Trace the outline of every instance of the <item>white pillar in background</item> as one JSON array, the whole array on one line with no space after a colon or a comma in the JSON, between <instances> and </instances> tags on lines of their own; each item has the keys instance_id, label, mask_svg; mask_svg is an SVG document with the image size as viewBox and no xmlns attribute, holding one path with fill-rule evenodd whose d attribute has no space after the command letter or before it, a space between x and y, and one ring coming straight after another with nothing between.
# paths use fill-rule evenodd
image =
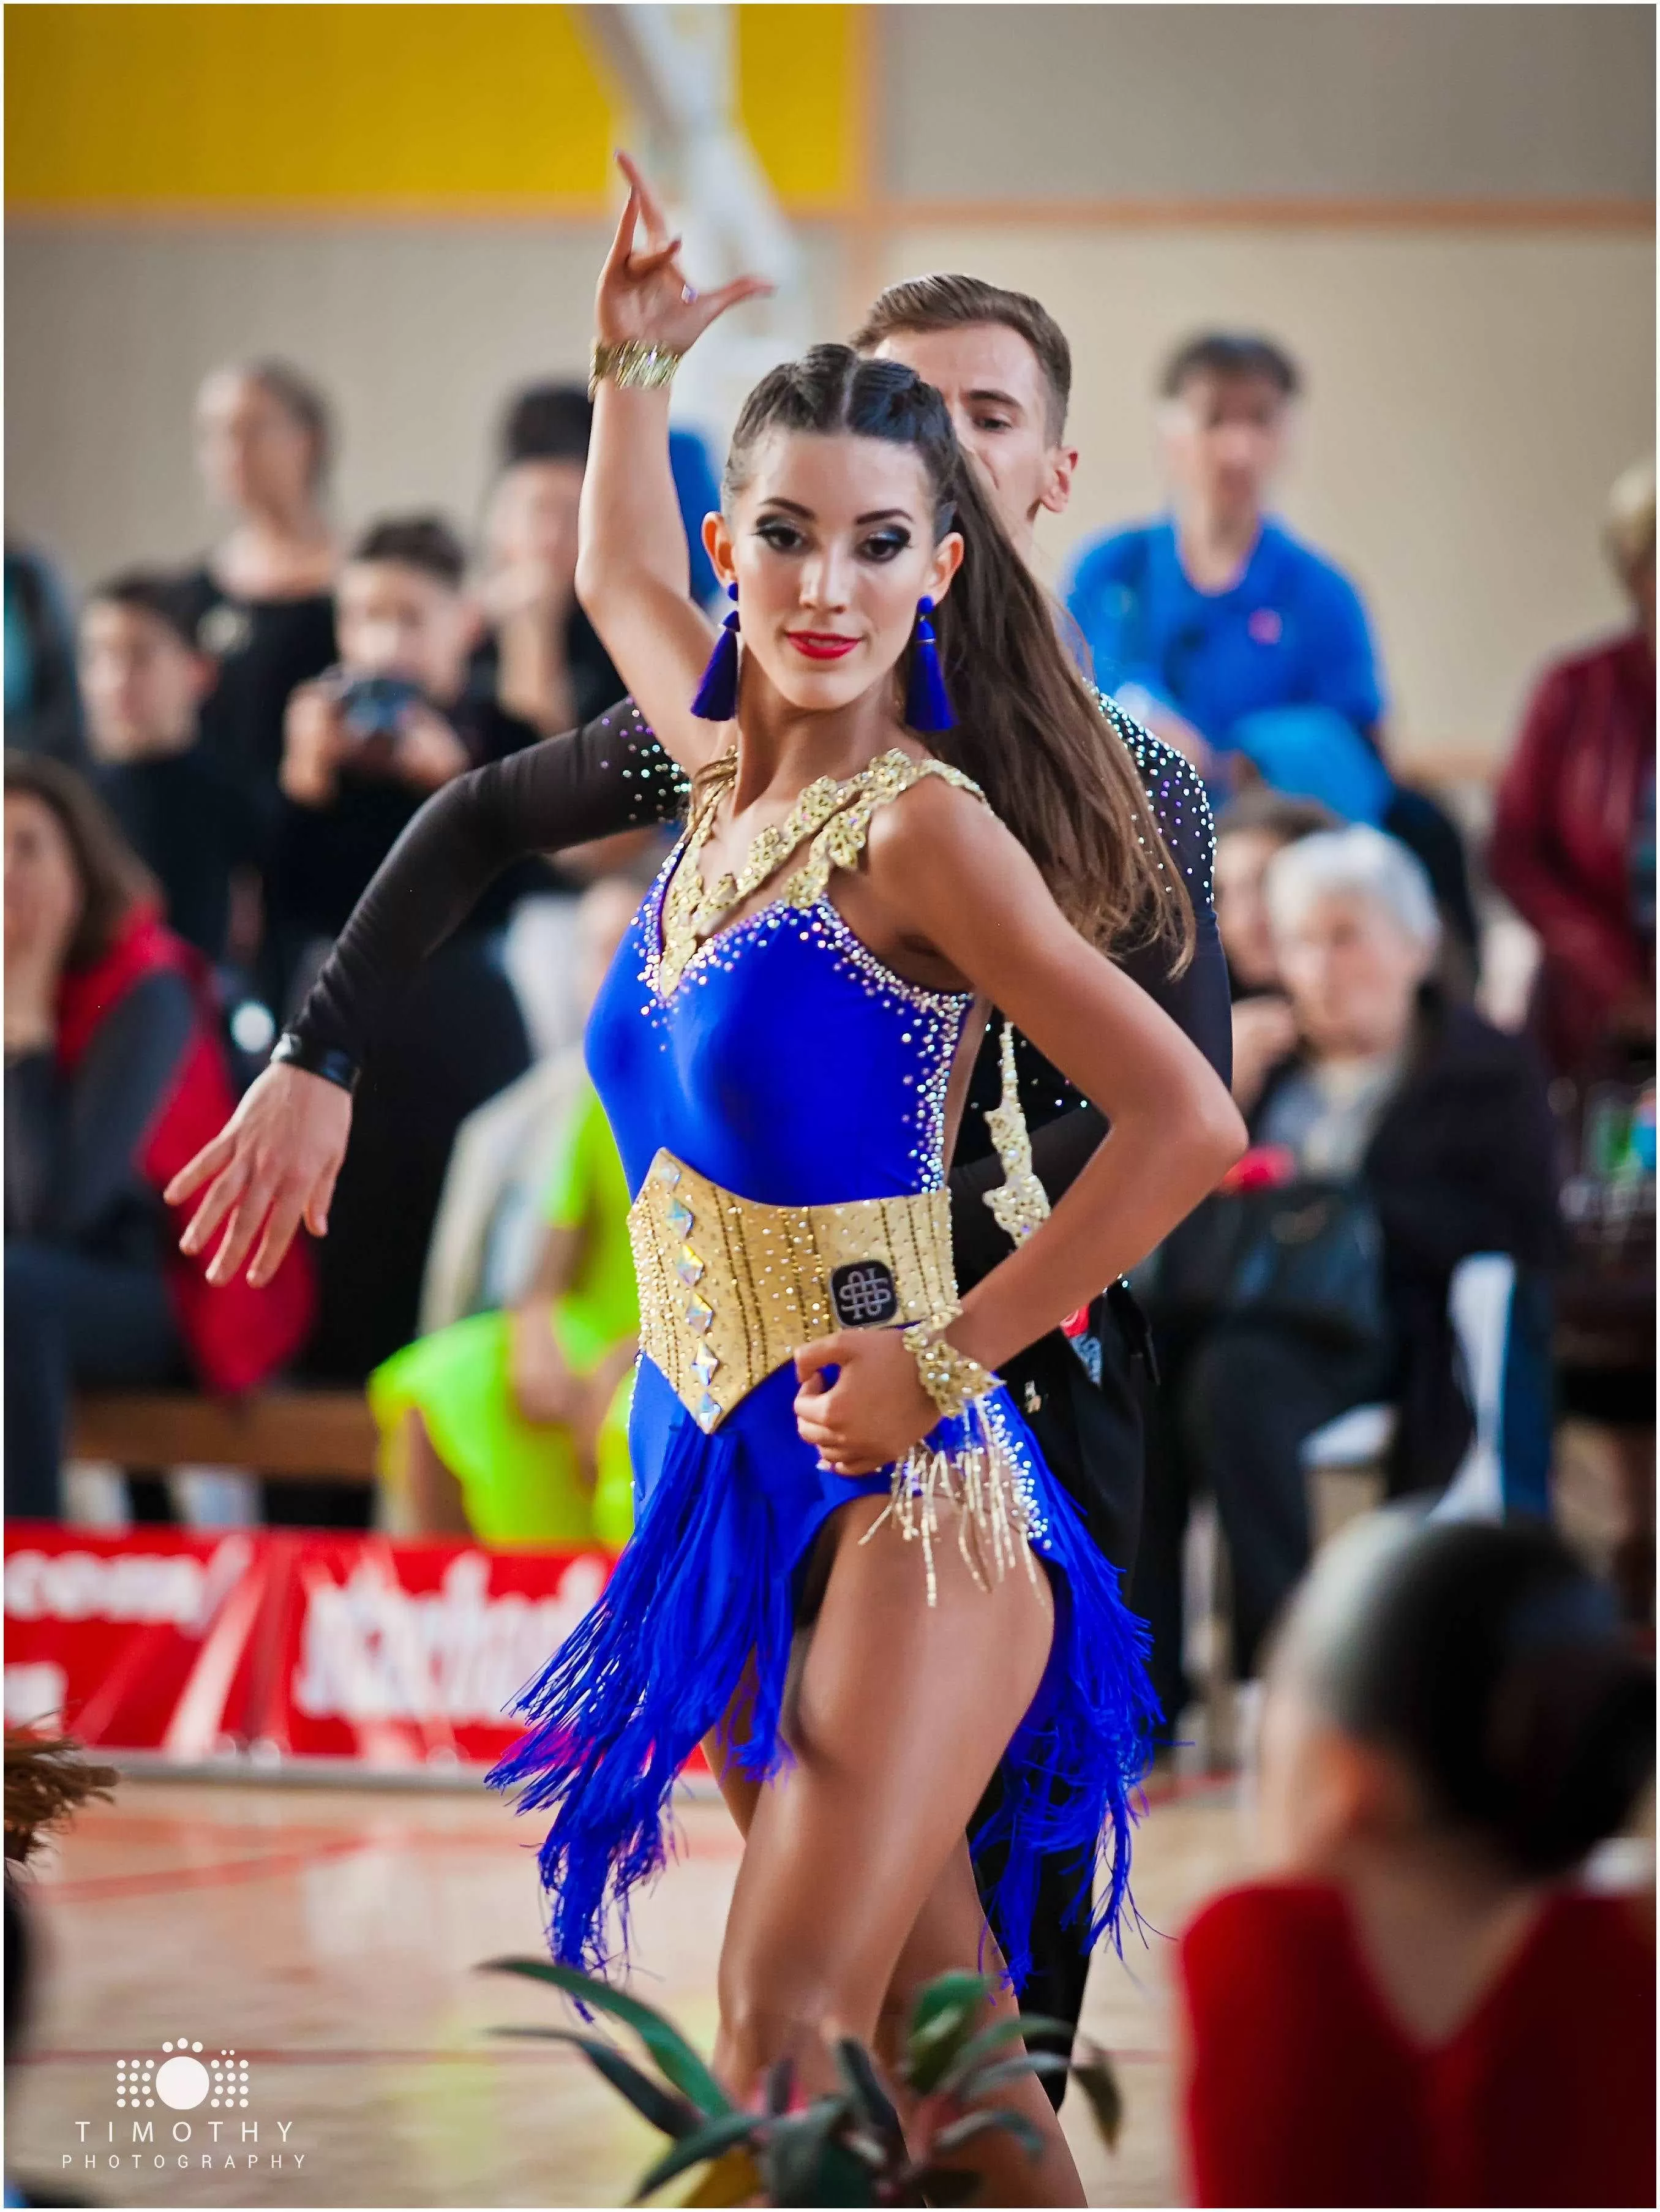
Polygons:
<instances>
[{"instance_id":1,"label":"white pillar in background","mask_svg":"<svg viewBox=\"0 0 1660 2212\"><path fill-rule=\"evenodd\" d=\"M803 350L810 341L800 256L797 242L742 131L737 112L735 9L727 5L584 5L578 9L585 31L605 59L630 117L629 144L663 198L684 241L684 263L692 281L704 289L745 273L763 274L778 288L769 299L748 304L713 325L675 377L674 419L707 436L718 469L742 398L768 368Z\"/></svg>"}]
</instances>

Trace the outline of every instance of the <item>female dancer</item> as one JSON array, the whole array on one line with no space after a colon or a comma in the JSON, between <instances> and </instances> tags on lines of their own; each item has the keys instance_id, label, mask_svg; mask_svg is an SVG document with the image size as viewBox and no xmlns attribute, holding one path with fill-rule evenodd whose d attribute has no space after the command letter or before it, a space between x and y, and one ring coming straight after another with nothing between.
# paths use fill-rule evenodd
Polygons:
<instances>
[{"instance_id":1,"label":"female dancer","mask_svg":"<svg viewBox=\"0 0 1660 2212\"><path fill-rule=\"evenodd\" d=\"M607 1911L658 1865L675 1771L701 1736L748 1838L721 1955L719 2068L739 2092L787 2053L810 2086L827 2076L836 2033L875 2034L882 2011L946 1966L975 1966L985 1936L963 1829L1000 1760L1003 1805L982 1838L1005 1853L993 1918L1017 1982L1040 1854L1069 1848L1083 1885L1103 1831L1116 1832L1105 1924L1124 1895L1128 1794L1140 1769L1147 1706L1138 1636L1107 1568L989 1369L1079 1304L1168 1231L1238 1153L1241 1127L1223 1086L1176 1027L1091 946L1146 904L1158 861L1137 840L1133 775L1098 743L1098 714L957 447L943 402L909 370L830 346L769 374L745 406L706 544L743 617L742 684L720 653L691 708L708 636L690 601L667 453L666 374L704 326L750 287L689 299L670 244L633 251L642 190L631 197L599 286L597 407L578 589L644 715L695 781L692 824L640 915L593 1010L588 1055L629 1171L644 1346L632 1432L637 1531L604 1596L520 1704L532 1729L493 1776L555 1814L541 1857L558 1956L603 1961ZM1112 1131L1052 1215L957 1306L942 1175L985 1000L996 1003L1104 1112ZM1036 2086L1026 2102L1045 2145L1035 2168L999 2148L984 2154L1003 2203L1080 2201L1063 2138ZM925 685L933 601L959 724Z\"/></svg>"}]
</instances>

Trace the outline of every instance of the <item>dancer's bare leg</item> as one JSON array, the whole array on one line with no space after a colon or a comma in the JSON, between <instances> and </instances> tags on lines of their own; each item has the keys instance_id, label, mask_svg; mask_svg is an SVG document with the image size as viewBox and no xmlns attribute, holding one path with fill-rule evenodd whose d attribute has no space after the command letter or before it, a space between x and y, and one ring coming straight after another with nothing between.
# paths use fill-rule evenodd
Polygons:
<instances>
[{"instance_id":1,"label":"dancer's bare leg","mask_svg":"<svg viewBox=\"0 0 1660 2212\"><path fill-rule=\"evenodd\" d=\"M882 1502L866 1498L843 1510L830 1529L835 1559L788 1711L794 1762L763 1790L728 1772L722 1785L749 1839L734 1895L721 1968L722 2022L716 2065L736 2094L747 2094L766 2064L788 2052L809 2087L834 2078L828 2042L842 2032L873 2040L885 2007L907 2003L921 1982L950 1967L981 1969L982 1917L962 1837L974 1806L1040 1681L1052 1632L1052 1600L1041 1574L1035 1587L1018 1569L988 1593L974 1584L947 1525L937 1550L939 1605L921 1601L921 1559L889 1528L860 1546ZM974 2169L994 2179L996 2202L1057 2204L1083 2202L1064 2138L1040 2087L1012 2097L1044 2137L1044 2154L1036 2166L1005 2138L980 2146ZM724 1763L718 1737L709 1746L718 1773Z\"/></svg>"}]
</instances>

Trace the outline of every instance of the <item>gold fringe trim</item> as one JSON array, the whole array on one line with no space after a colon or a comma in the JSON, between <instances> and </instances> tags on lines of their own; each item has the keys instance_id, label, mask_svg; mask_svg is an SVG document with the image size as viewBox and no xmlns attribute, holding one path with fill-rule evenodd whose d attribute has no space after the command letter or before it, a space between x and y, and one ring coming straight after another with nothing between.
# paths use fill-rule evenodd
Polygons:
<instances>
[{"instance_id":1,"label":"gold fringe trim","mask_svg":"<svg viewBox=\"0 0 1660 2212\"><path fill-rule=\"evenodd\" d=\"M958 1549L977 1588L987 1593L1019 1561L1035 1587L1037 1572L1031 1545L1031 1515L1012 1461L987 1415L983 1400L976 1400L968 1410L978 1438L953 1452L932 1449L921 1442L896 1466L888 1504L860 1541L866 1544L890 1519L906 1542L921 1541L929 1607L938 1606L938 1581L933 1549L942 1504L958 1508Z\"/></svg>"}]
</instances>

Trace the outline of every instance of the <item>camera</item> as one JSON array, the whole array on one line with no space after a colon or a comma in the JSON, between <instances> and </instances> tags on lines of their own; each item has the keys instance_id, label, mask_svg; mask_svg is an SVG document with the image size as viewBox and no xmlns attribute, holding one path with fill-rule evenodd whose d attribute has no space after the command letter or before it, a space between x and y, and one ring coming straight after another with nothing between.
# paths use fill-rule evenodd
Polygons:
<instances>
[{"instance_id":1,"label":"camera","mask_svg":"<svg viewBox=\"0 0 1660 2212\"><path fill-rule=\"evenodd\" d=\"M354 738L364 742L376 738L396 738L409 710L423 700L421 687L408 679L383 674L350 676L342 670L335 676L335 697L347 730Z\"/></svg>"}]
</instances>

